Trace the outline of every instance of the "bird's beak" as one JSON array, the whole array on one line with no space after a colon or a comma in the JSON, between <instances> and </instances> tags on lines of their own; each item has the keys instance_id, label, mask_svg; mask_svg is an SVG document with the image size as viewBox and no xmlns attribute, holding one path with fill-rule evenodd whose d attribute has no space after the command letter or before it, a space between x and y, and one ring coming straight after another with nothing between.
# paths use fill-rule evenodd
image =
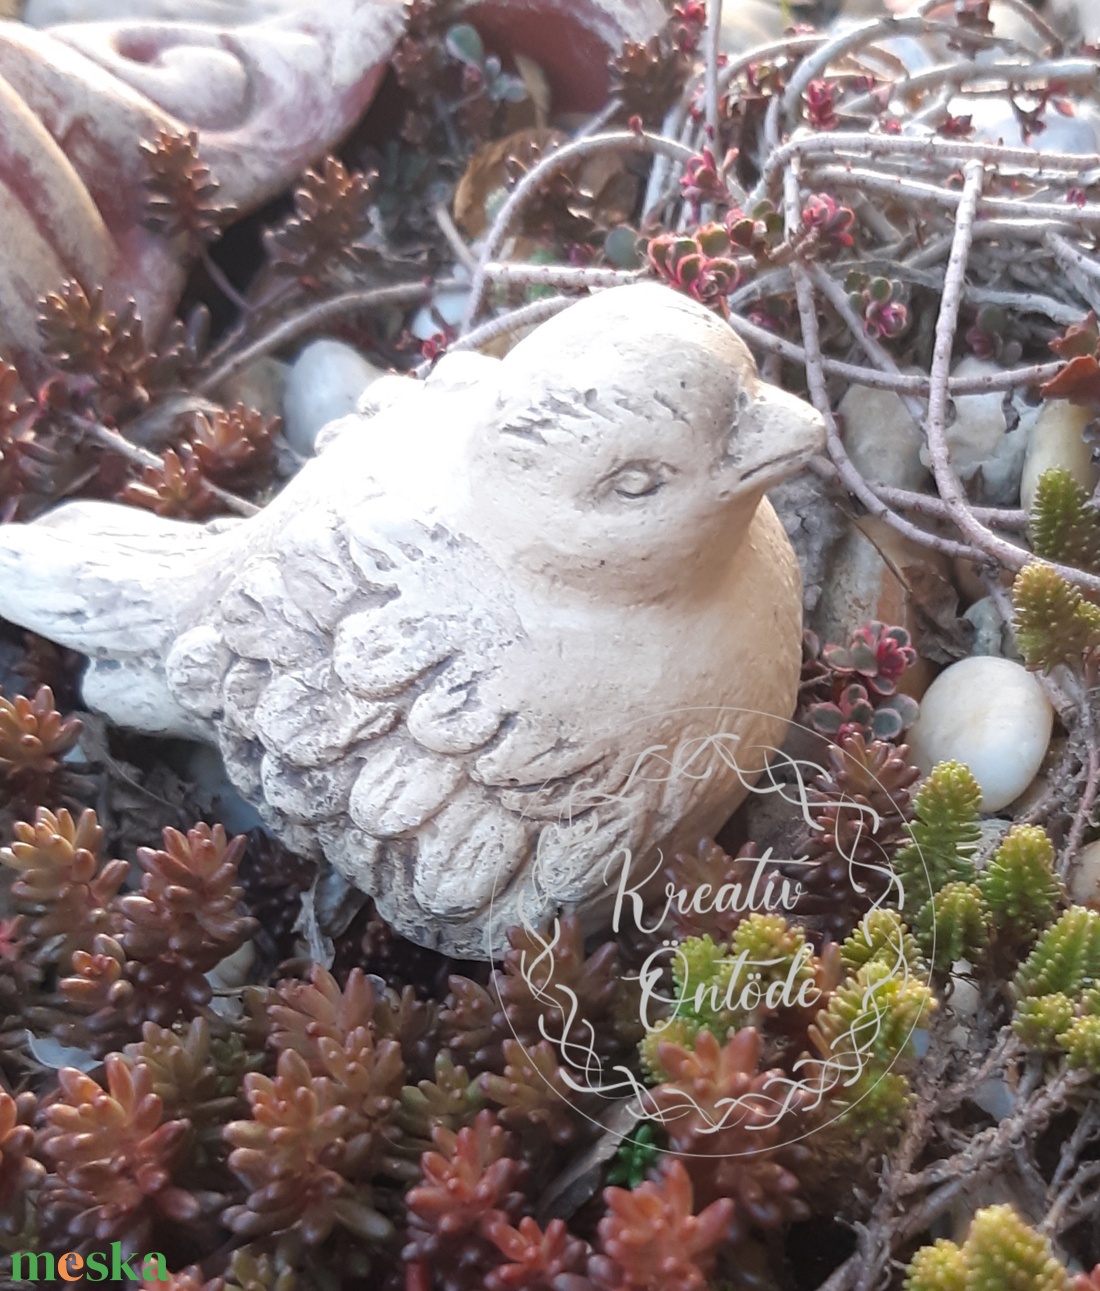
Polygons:
<instances>
[{"instance_id":1,"label":"bird's beak","mask_svg":"<svg viewBox=\"0 0 1100 1291\"><path fill-rule=\"evenodd\" d=\"M743 410L733 431L727 463L728 469L737 476L736 493L766 489L800 470L824 444L824 423L819 413L803 400L779 388L760 383L747 407Z\"/></svg>"}]
</instances>

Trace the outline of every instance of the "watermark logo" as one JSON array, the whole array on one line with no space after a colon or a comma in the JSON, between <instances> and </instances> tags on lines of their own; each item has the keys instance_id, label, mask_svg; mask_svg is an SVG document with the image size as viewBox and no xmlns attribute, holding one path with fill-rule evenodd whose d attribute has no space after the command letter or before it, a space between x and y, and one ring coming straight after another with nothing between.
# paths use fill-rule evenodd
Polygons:
<instances>
[{"instance_id":1,"label":"watermark logo","mask_svg":"<svg viewBox=\"0 0 1100 1291\"><path fill-rule=\"evenodd\" d=\"M122 1242L111 1242L109 1251L86 1253L68 1251L58 1256L45 1252L14 1252L11 1256L11 1281L38 1284L52 1282L117 1282L124 1277L131 1281L168 1281L169 1276L165 1256L158 1252L150 1252L143 1255L137 1252L124 1253Z\"/></svg>"},{"instance_id":2,"label":"watermark logo","mask_svg":"<svg viewBox=\"0 0 1100 1291\"><path fill-rule=\"evenodd\" d=\"M696 1135L719 1135L730 1127L767 1138L768 1147L797 1141L826 1127L872 1094L908 1050L923 1016L919 1001L930 999L930 971L917 959L901 922L907 894L884 849L867 846L883 825L882 813L862 795L838 800L845 824L829 838L863 914L858 926L871 929L876 912L890 912L897 917L877 920L874 964L847 979L846 1008L831 1016L826 1035L815 1021L807 1029L816 1046L768 1072L767 1083L753 1082L747 1092L700 1103L682 1081L671 1098L667 1083L660 1098L636 1064L612 1063L604 1056L615 1047L596 1034L573 989L555 978L555 953L563 936L559 920L547 930L538 917L519 916L532 951L523 953L520 969L532 997L544 1010L538 1030L557 1050L560 1084L577 1096L572 1106L586 1118L596 1099L628 1103L635 1119L670 1125L690 1114ZM610 899L611 929L621 939L653 946L635 972L639 1021L650 1039L682 1039L684 1020L715 1033L706 1020L798 1015L813 1019L839 983L822 981L821 962L797 921L804 881L821 858L773 855L771 849L738 865L737 880L684 886L660 881L664 857L639 861L626 846L603 859L602 877ZM755 795L777 795L811 840L825 830L813 782L830 774L825 767L769 747L740 748L740 736L721 731L684 740L677 748L652 743L632 759L621 786L611 793L586 785L574 786L557 819L543 826L534 866L532 909L542 911L554 889L551 874L539 874L539 855L552 855L556 872L575 872L561 856L599 830L602 817L636 809L639 800L715 777ZM794 952L780 955L723 947L719 973L698 972L687 942L673 934L686 915L724 915L731 925L755 915L782 916L793 933ZM863 768L899 817L905 813L871 771ZM736 1048L739 1055L758 1052L745 1036ZM735 1021L717 1043L728 1044L741 1024ZM755 1150L751 1144L721 1155L742 1156ZM894 1007L899 999L919 1002L907 1011ZM722 721L739 711L723 708ZM897 1017L907 1019L899 1035Z\"/></svg>"}]
</instances>

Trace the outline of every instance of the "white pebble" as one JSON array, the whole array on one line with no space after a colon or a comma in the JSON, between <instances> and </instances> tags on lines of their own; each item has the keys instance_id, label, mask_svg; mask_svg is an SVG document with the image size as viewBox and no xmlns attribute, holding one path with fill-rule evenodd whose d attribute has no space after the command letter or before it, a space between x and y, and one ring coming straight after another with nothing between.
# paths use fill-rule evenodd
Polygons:
<instances>
[{"instance_id":1,"label":"white pebble","mask_svg":"<svg viewBox=\"0 0 1100 1291\"><path fill-rule=\"evenodd\" d=\"M954 419L945 431L950 459L957 474L965 481L969 481L977 471L997 450L1008 428L1003 408L1003 392L993 391L985 394L958 395L953 398ZM975 377L999 373L1001 369L998 364L968 356L957 364L951 375L959 377ZM925 447L921 456L926 465L931 461Z\"/></svg>"},{"instance_id":2,"label":"white pebble","mask_svg":"<svg viewBox=\"0 0 1100 1291\"><path fill-rule=\"evenodd\" d=\"M1100 905L1100 839L1084 846L1079 853L1070 871L1068 885L1070 898L1078 904Z\"/></svg>"},{"instance_id":3,"label":"white pebble","mask_svg":"<svg viewBox=\"0 0 1100 1291\"><path fill-rule=\"evenodd\" d=\"M919 491L927 481L929 473L919 456L923 440L921 430L896 392L852 385L836 408L844 423L843 440L852 462L869 483Z\"/></svg>"},{"instance_id":4,"label":"white pebble","mask_svg":"<svg viewBox=\"0 0 1100 1291\"><path fill-rule=\"evenodd\" d=\"M1034 421L1024 461L1021 483L1021 506L1030 511L1039 479L1043 472L1054 467L1060 467L1068 471L1077 483L1091 492L1097 483L1098 471L1092 459L1091 448L1083 439L1083 431L1091 419L1091 411L1062 400L1053 400L1044 405Z\"/></svg>"},{"instance_id":5,"label":"white pebble","mask_svg":"<svg viewBox=\"0 0 1100 1291\"><path fill-rule=\"evenodd\" d=\"M941 761L953 760L967 764L982 790L982 812L999 812L1023 793L1036 776L1050 740L1053 724L1053 710L1038 680L1021 665L1002 658L984 656L967 658L947 668L931 685L921 701L920 716L908 735L916 765L925 773Z\"/></svg>"},{"instance_id":6,"label":"white pebble","mask_svg":"<svg viewBox=\"0 0 1100 1291\"><path fill-rule=\"evenodd\" d=\"M288 441L297 452L307 456L313 454L318 433L327 424L354 412L360 396L383 373L350 346L338 341L326 338L312 342L303 349L291 367L284 398L284 432Z\"/></svg>"}]
</instances>

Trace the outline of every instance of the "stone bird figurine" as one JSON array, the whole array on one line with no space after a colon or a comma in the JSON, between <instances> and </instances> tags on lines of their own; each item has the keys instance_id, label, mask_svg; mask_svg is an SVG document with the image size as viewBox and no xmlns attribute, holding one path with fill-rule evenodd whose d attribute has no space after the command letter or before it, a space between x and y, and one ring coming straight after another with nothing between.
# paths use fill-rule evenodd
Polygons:
<instances>
[{"instance_id":1,"label":"stone bird figurine","mask_svg":"<svg viewBox=\"0 0 1100 1291\"><path fill-rule=\"evenodd\" d=\"M195 525L104 502L70 502L31 524L0 527L0 615L88 655L85 701L122 726L204 740L219 747L231 780L293 849L327 857L409 939L459 955L486 956L509 924L568 908L606 909L626 857L652 870L657 846L689 845L720 827L783 736L800 675L800 572L765 491L820 448L823 424L804 402L761 381L749 352L725 322L692 300L654 283L612 289L574 304L522 340L503 360L459 352L443 358L429 378L385 377L364 395L359 413L325 428L317 455L259 515Z\"/></svg>"}]
</instances>

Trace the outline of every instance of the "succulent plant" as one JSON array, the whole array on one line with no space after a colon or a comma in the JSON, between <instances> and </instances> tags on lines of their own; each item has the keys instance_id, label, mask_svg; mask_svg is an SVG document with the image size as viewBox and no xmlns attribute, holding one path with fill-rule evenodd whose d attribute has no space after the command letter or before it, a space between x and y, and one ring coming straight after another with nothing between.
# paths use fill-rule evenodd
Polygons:
<instances>
[{"instance_id":1,"label":"succulent plant","mask_svg":"<svg viewBox=\"0 0 1100 1291\"><path fill-rule=\"evenodd\" d=\"M557 1047L544 1040L528 1048L515 1039L504 1041L504 1074L484 1073L478 1078L477 1087L488 1103L496 1106L499 1123L535 1150L551 1146L562 1147L575 1143L581 1136L583 1121L577 1109L583 1097L563 1079Z\"/></svg>"},{"instance_id":2,"label":"succulent plant","mask_svg":"<svg viewBox=\"0 0 1100 1291\"><path fill-rule=\"evenodd\" d=\"M69 279L43 300L39 325L44 351L63 372L89 378L116 410L131 410L145 406L150 399L148 387L155 360L145 338L143 324L132 299L117 313L106 306L104 288L96 287L87 292L77 280Z\"/></svg>"},{"instance_id":3,"label":"succulent plant","mask_svg":"<svg viewBox=\"0 0 1100 1291\"><path fill-rule=\"evenodd\" d=\"M827 194L811 194L803 208L801 217L803 228L812 233L815 242L825 254L835 254L854 245L852 230L855 225L855 216L851 208L843 205ZM904 629L891 629L901 633Z\"/></svg>"},{"instance_id":4,"label":"succulent plant","mask_svg":"<svg viewBox=\"0 0 1100 1291\"><path fill-rule=\"evenodd\" d=\"M692 70L694 53L706 20L704 7L690 0L674 5L662 31L644 43L627 41L611 63L611 93L621 101L626 113L639 115L645 121L659 122L669 107L679 96Z\"/></svg>"},{"instance_id":5,"label":"succulent plant","mask_svg":"<svg viewBox=\"0 0 1100 1291\"><path fill-rule=\"evenodd\" d=\"M1045 830L1034 825L1014 825L976 881L1000 934L1020 943L1028 943L1051 921L1064 897L1064 890L1054 871L1054 848Z\"/></svg>"},{"instance_id":6,"label":"succulent plant","mask_svg":"<svg viewBox=\"0 0 1100 1291\"><path fill-rule=\"evenodd\" d=\"M302 1055L288 1049L280 1054L274 1078L254 1072L245 1076L244 1087L251 1111L250 1119L229 1123L223 1133L232 1150L227 1163L249 1191L245 1203L227 1208L222 1222L246 1240L293 1231L307 1246L319 1246L338 1224L369 1244L390 1237L393 1226L375 1207L370 1181L381 1148L374 1127L353 1109L346 1097L348 1066L355 1064L354 1082L362 1104L386 1115L392 1106L393 1096L373 1089L374 1073L362 1050L345 1065L335 1053L329 1060L338 1077L314 1076Z\"/></svg>"},{"instance_id":7,"label":"succulent plant","mask_svg":"<svg viewBox=\"0 0 1100 1291\"><path fill-rule=\"evenodd\" d=\"M109 1054L105 1062L106 1088L81 1071L63 1067L58 1073L58 1098L42 1109L41 1151L52 1168L43 1182L39 1202L43 1229L78 1241L87 1238L99 1244L115 1240L148 1250L153 1220L158 1216L180 1225L199 1219L211 1200L174 1185L173 1174L187 1153L190 1128L186 1121L165 1119L160 1098L152 1092L152 1072L140 1064L132 1066L119 1054Z\"/></svg>"},{"instance_id":8,"label":"succulent plant","mask_svg":"<svg viewBox=\"0 0 1100 1291\"><path fill-rule=\"evenodd\" d=\"M1100 568L1100 515L1091 504L1087 493L1064 467L1052 467L1042 473L1037 484L1029 520L1029 533L1033 550L1039 557L1088 569Z\"/></svg>"},{"instance_id":9,"label":"succulent plant","mask_svg":"<svg viewBox=\"0 0 1100 1291\"><path fill-rule=\"evenodd\" d=\"M892 968L902 966L914 977L921 977L925 968L920 948L897 912L889 909L875 909L868 912L841 946L841 961L844 968L853 973L871 961L881 962Z\"/></svg>"},{"instance_id":10,"label":"succulent plant","mask_svg":"<svg viewBox=\"0 0 1100 1291\"><path fill-rule=\"evenodd\" d=\"M90 948L74 950L70 976L63 978L58 989L82 1019L73 1038L102 1054L134 1037L146 1020L165 1027L200 1014L213 996L206 974L245 943L254 928L254 920L240 912L241 889L236 882L236 870L244 844L243 835L229 842L222 826L197 825L184 835L170 828L163 832L164 849L138 848L138 863L144 872L139 893L113 896L105 921L109 931L93 934Z\"/></svg>"},{"instance_id":11,"label":"succulent plant","mask_svg":"<svg viewBox=\"0 0 1100 1291\"><path fill-rule=\"evenodd\" d=\"M696 1215L691 1178L681 1161L672 1159L663 1166L658 1177L629 1191L608 1187L603 1195L609 1212L599 1223L601 1247L623 1272L623 1287L647 1291L707 1291L708 1277L718 1253L727 1240L736 1202L726 1196L715 1200Z\"/></svg>"},{"instance_id":12,"label":"succulent plant","mask_svg":"<svg viewBox=\"0 0 1100 1291\"><path fill-rule=\"evenodd\" d=\"M689 1047L669 1042L658 1044L658 1060L668 1078L649 1092L645 1110L665 1126L671 1151L682 1155L699 1203L707 1204L718 1198L730 1198L734 1204L728 1230L730 1241L741 1240L752 1227L771 1228L809 1214L800 1196L797 1169L807 1158L807 1149L791 1142L795 1125L809 1095L798 1089L782 1095L788 1083L782 1070L758 1071L762 1040L754 1028L737 1031L723 1046L708 1030L699 1031ZM784 1108L777 1117L777 1102Z\"/></svg>"},{"instance_id":13,"label":"succulent plant","mask_svg":"<svg viewBox=\"0 0 1100 1291\"><path fill-rule=\"evenodd\" d=\"M872 621L856 629L847 648L829 644L823 645L812 631L804 633L800 716L809 726L839 743L849 734L859 734L866 740L896 740L915 720L919 710L915 700L897 691L897 681L917 657L906 629Z\"/></svg>"},{"instance_id":14,"label":"succulent plant","mask_svg":"<svg viewBox=\"0 0 1100 1291\"><path fill-rule=\"evenodd\" d=\"M206 478L227 489L254 489L261 486L270 479L274 463L274 438L281 424L279 418L266 419L262 413L238 403L229 410L217 409L208 415L201 413L195 415L189 441L198 468Z\"/></svg>"},{"instance_id":15,"label":"succulent plant","mask_svg":"<svg viewBox=\"0 0 1100 1291\"><path fill-rule=\"evenodd\" d=\"M1000 1205L979 1210L972 1220L966 1240L960 1246L942 1239L918 1252L909 1267L904 1291L1068 1291L1069 1279L1065 1269L1052 1253L1049 1240L1024 1223L1010 1206Z\"/></svg>"},{"instance_id":16,"label":"succulent plant","mask_svg":"<svg viewBox=\"0 0 1100 1291\"><path fill-rule=\"evenodd\" d=\"M407 1193L408 1239L402 1255L408 1265L432 1270L442 1291L464 1291L478 1285L479 1269L499 1263L498 1250L485 1233L486 1223L518 1221L527 1203L521 1190L528 1167L509 1153L510 1138L490 1111L481 1111L472 1125L454 1133L441 1125L432 1133L436 1150L423 1154L421 1182Z\"/></svg>"},{"instance_id":17,"label":"succulent plant","mask_svg":"<svg viewBox=\"0 0 1100 1291\"><path fill-rule=\"evenodd\" d=\"M217 202L219 185L199 156L198 132L179 133L162 129L152 142L142 142L140 146L145 159L148 175L145 186L149 193L144 223L146 228L167 238L182 242L187 250L194 252L218 237L221 228L235 212L233 207Z\"/></svg>"},{"instance_id":18,"label":"succulent plant","mask_svg":"<svg viewBox=\"0 0 1100 1291\"><path fill-rule=\"evenodd\" d=\"M607 1173L608 1185L636 1188L655 1166L660 1156L655 1125L650 1121L642 1121L629 1136L623 1140Z\"/></svg>"},{"instance_id":19,"label":"succulent plant","mask_svg":"<svg viewBox=\"0 0 1100 1291\"><path fill-rule=\"evenodd\" d=\"M893 862L905 890L905 910L919 918L926 902L950 882L971 883L975 876L974 856L980 836L978 822L982 792L968 767L956 762L943 762L934 767L916 795L913 805L913 821L905 827L910 839L895 854Z\"/></svg>"},{"instance_id":20,"label":"succulent plant","mask_svg":"<svg viewBox=\"0 0 1100 1291\"><path fill-rule=\"evenodd\" d=\"M924 905L917 916L916 925L921 947L935 968L943 972L948 972L957 960L966 960L974 964L984 950L989 939L991 919L981 888L977 884L957 881L946 883Z\"/></svg>"},{"instance_id":21,"label":"succulent plant","mask_svg":"<svg viewBox=\"0 0 1100 1291\"><path fill-rule=\"evenodd\" d=\"M339 159L329 156L324 159L319 170L308 170L294 194L295 212L276 227L264 232L264 245L275 272L295 278L303 287L316 288L336 271L359 269L371 256L370 236L372 232L371 209L376 197L377 174L351 173Z\"/></svg>"},{"instance_id":22,"label":"succulent plant","mask_svg":"<svg viewBox=\"0 0 1100 1291\"><path fill-rule=\"evenodd\" d=\"M35 1136L33 1122L38 1100L33 1093L27 1092L15 1096L0 1090L0 1231L14 1237L23 1232L27 1224L30 1196L40 1185L47 1171L35 1154Z\"/></svg>"},{"instance_id":23,"label":"succulent plant","mask_svg":"<svg viewBox=\"0 0 1100 1291\"><path fill-rule=\"evenodd\" d=\"M1017 644L1029 668L1047 671L1061 662L1076 665L1100 647L1100 608L1085 600L1080 591L1065 580L1049 565L1031 562L1016 577L1013 587L1013 626Z\"/></svg>"},{"instance_id":24,"label":"succulent plant","mask_svg":"<svg viewBox=\"0 0 1100 1291\"><path fill-rule=\"evenodd\" d=\"M808 794L808 811L814 825L804 846L806 862L790 868L791 877L802 885L795 912L821 923L832 937L843 938L869 908L897 903L893 856L904 835L905 823L911 811L911 791L920 774L908 761L908 748L881 741L866 742L860 733L851 733L826 749L826 774L815 779Z\"/></svg>"},{"instance_id":25,"label":"succulent plant","mask_svg":"<svg viewBox=\"0 0 1100 1291\"><path fill-rule=\"evenodd\" d=\"M103 860L104 833L93 810L85 810L76 821L65 808L53 813L39 807L33 823L15 823L13 843L0 851L0 864L17 873L11 889L17 908L28 918L27 929L36 958L65 966L75 950L90 949L97 934L116 928L118 917L113 905L130 869L124 860Z\"/></svg>"},{"instance_id":26,"label":"succulent plant","mask_svg":"<svg viewBox=\"0 0 1100 1291\"><path fill-rule=\"evenodd\" d=\"M32 699L18 694L10 700L0 694L0 779L14 792L46 788L51 777L58 771L61 760L76 747L82 728L81 722L74 717L64 718L55 707L53 692L49 686L40 686Z\"/></svg>"},{"instance_id":27,"label":"succulent plant","mask_svg":"<svg viewBox=\"0 0 1100 1291\"><path fill-rule=\"evenodd\" d=\"M903 283L879 275L873 276L854 270L845 281L849 304L862 318L865 333L874 340L892 340L900 336L908 327L909 315Z\"/></svg>"},{"instance_id":28,"label":"succulent plant","mask_svg":"<svg viewBox=\"0 0 1100 1291\"><path fill-rule=\"evenodd\" d=\"M649 240L647 254L650 264L657 274L674 287L725 316L728 311L727 297L737 287L742 272L733 254L729 233L722 224L712 223L698 227L693 234L659 234Z\"/></svg>"},{"instance_id":29,"label":"succulent plant","mask_svg":"<svg viewBox=\"0 0 1100 1291\"><path fill-rule=\"evenodd\" d=\"M1028 999L1060 993L1073 999L1086 990L1100 986L1100 914L1080 906L1071 906L1058 920L1043 932L1028 957L1020 967L1013 987L1019 1000Z\"/></svg>"}]
</instances>

